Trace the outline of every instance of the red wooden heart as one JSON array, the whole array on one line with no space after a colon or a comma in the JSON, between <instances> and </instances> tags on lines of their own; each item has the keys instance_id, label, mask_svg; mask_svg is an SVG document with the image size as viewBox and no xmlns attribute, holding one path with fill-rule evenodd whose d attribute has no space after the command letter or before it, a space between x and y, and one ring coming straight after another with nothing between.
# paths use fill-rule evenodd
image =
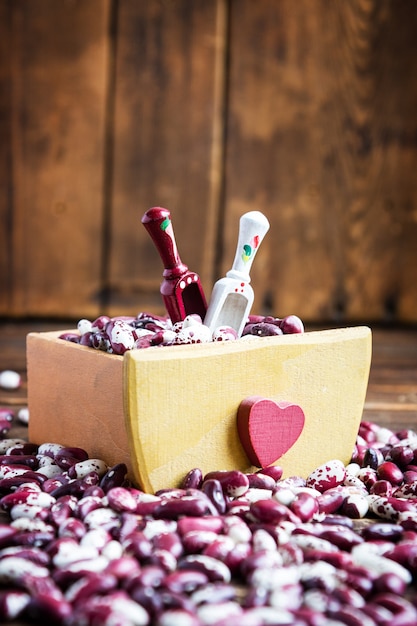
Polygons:
<instances>
[{"instance_id":1,"label":"red wooden heart","mask_svg":"<svg viewBox=\"0 0 417 626\"><path fill-rule=\"evenodd\" d=\"M239 406L237 414L237 429L243 447L250 461L254 466L263 468L275 462L287 451L292 447L299 437L303 429L305 420L304 412L299 405L286 402L278 402L259 396L251 396L244 399Z\"/></svg>"}]
</instances>

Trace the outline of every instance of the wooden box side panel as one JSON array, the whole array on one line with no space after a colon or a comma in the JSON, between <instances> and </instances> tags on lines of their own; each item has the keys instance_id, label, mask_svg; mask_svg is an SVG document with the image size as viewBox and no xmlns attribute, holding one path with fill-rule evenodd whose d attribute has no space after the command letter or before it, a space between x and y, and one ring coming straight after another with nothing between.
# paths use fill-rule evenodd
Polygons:
<instances>
[{"instance_id":1,"label":"wooden box side panel","mask_svg":"<svg viewBox=\"0 0 417 626\"><path fill-rule=\"evenodd\" d=\"M120 462L125 462L130 473L131 467L129 449L124 423L123 402L123 359L61 340L56 338L60 333L30 333L27 339L28 402L30 411L29 438L35 443L54 442L69 446L77 446L85 449L91 458L101 458L110 466Z\"/></svg>"}]
</instances>

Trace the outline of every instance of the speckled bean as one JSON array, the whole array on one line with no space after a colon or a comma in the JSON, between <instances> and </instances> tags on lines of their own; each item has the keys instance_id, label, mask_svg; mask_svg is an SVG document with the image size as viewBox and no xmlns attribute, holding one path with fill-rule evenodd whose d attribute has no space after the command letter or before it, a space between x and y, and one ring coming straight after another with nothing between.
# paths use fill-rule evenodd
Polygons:
<instances>
[{"instance_id":1,"label":"speckled bean","mask_svg":"<svg viewBox=\"0 0 417 626\"><path fill-rule=\"evenodd\" d=\"M109 506L115 511L118 512L126 511L129 512L135 512L137 507L137 502L132 493L126 489L122 487L115 487L108 490L106 495Z\"/></svg>"},{"instance_id":2,"label":"speckled bean","mask_svg":"<svg viewBox=\"0 0 417 626\"><path fill-rule=\"evenodd\" d=\"M19 556L0 559L0 582L5 583L20 583L25 576L28 575L34 576L40 578L45 578L49 576L49 571L47 567L35 563Z\"/></svg>"},{"instance_id":3,"label":"speckled bean","mask_svg":"<svg viewBox=\"0 0 417 626\"><path fill-rule=\"evenodd\" d=\"M151 519L147 520L146 524L143 529L144 534L150 541L156 536L166 532L176 532L177 528L177 523L175 520L165 519Z\"/></svg>"},{"instance_id":4,"label":"speckled bean","mask_svg":"<svg viewBox=\"0 0 417 626\"><path fill-rule=\"evenodd\" d=\"M53 460L52 462L44 464L43 466L39 466L36 472L40 474L46 478L44 479L54 478L62 475L62 470Z\"/></svg>"},{"instance_id":5,"label":"speckled bean","mask_svg":"<svg viewBox=\"0 0 417 626\"><path fill-rule=\"evenodd\" d=\"M327 526L320 534L321 538L329 541L340 549L350 552L354 546L364 543L363 537L353 530L346 527L338 526Z\"/></svg>"},{"instance_id":6,"label":"speckled bean","mask_svg":"<svg viewBox=\"0 0 417 626\"><path fill-rule=\"evenodd\" d=\"M83 521L87 528L91 529L94 528L102 527L108 530L112 529L117 527L119 523L119 518L118 514L114 511L110 509L104 507L100 507L92 510L88 513L84 517Z\"/></svg>"},{"instance_id":7,"label":"speckled bean","mask_svg":"<svg viewBox=\"0 0 417 626\"><path fill-rule=\"evenodd\" d=\"M156 626L201 626L201 622L199 618L188 610L179 608L172 608L174 609L169 609L160 614L157 619Z\"/></svg>"},{"instance_id":8,"label":"speckled bean","mask_svg":"<svg viewBox=\"0 0 417 626\"><path fill-rule=\"evenodd\" d=\"M417 573L417 544L413 541L409 541L403 540L394 545L391 545L384 553L385 556L402 565L415 576Z\"/></svg>"},{"instance_id":9,"label":"speckled bean","mask_svg":"<svg viewBox=\"0 0 417 626\"><path fill-rule=\"evenodd\" d=\"M142 531L134 531L127 536L122 543L125 553L133 555L141 562L145 559L149 558L152 552L152 544L150 540L146 537Z\"/></svg>"},{"instance_id":10,"label":"speckled bean","mask_svg":"<svg viewBox=\"0 0 417 626\"><path fill-rule=\"evenodd\" d=\"M81 498L87 489L90 485L90 481L86 481L86 477L82 477L84 478L75 479L60 485L50 492L57 500L63 496L72 495ZM94 481L98 480L96 472L88 474L90 477L94 476Z\"/></svg>"},{"instance_id":11,"label":"speckled bean","mask_svg":"<svg viewBox=\"0 0 417 626\"><path fill-rule=\"evenodd\" d=\"M36 505L45 508L50 508L56 501L54 497L44 492L27 488L20 488L4 496L0 500L0 506L3 510L10 511L11 508L19 504Z\"/></svg>"},{"instance_id":12,"label":"speckled bean","mask_svg":"<svg viewBox=\"0 0 417 626\"><path fill-rule=\"evenodd\" d=\"M306 492L299 492L296 496L292 501L289 506L293 513L303 522L310 521L319 510L319 504L317 498L310 494Z\"/></svg>"},{"instance_id":13,"label":"speckled bean","mask_svg":"<svg viewBox=\"0 0 417 626\"><path fill-rule=\"evenodd\" d=\"M197 613L199 619L204 626L223 626L223 624L229 624L233 626L231 620L237 616L239 619L239 623L241 623L241 617L243 613L243 610L237 602L230 601L227 601L216 604L203 604L198 607Z\"/></svg>"},{"instance_id":14,"label":"speckled bean","mask_svg":"<svg viewBox=\"0 0 417 626\"><path fill-rule=\"evenodd\" d=\"M320 513L323 513L327 515L334 513L339 510L343 503L345 499L344 493L336 488L327 490L318 496L317 500Z\"/></svg>"},{"instance_id":15,"label":"speckled bean","mask_svg":"<svg viewBox=\"0 0 417 626\"><path fill-rule=\"evenodd\" d=\"M5 463L0 465L0 480L6 478L12 478L23 475L30 470L28 466L23 464L7 464Z\"/></svg>"},{"instance_id":16,"label":"speckled bean","mask_svg":"<svg viewBox=\"0 0 417 626\"><path fill-rule=\"evenodd\" d=\"M365 539L370 541L375 540L387 540L395 542L402 538L404 533L404 529L400 525L396 524L392 524L387 522L383 523L379 522L375 522L367 526L363 529L361 533L364 538Z\"/></svg>"},{"instance_id":17,"label":"speckled bean","mask_svg":"<svg viewBox=\"0 0 417 626\"><path fill-rule=\"evenodd\" d=\"M309 562L316 562L314 561L326 562L340 570L347 570L352 564L352 560L349 554L340 550L331 551L311 548L307 548L304 552L302 561Z\"/></svg>"},{"instance_id":18,"label":"speckled bean","mask_svg":"<svg viewBox=\"0 0 417 626\"><path fill-rule=\"evenodd\" d=\"M146 517L154 515L161 501L159 498L154 498L156 499L148 500L146 499L138 501L136 507L136 514L141 516Z\"/></svg>"},{"instance_id":19,"label":"speckled bean","mask_svg":"<svg viewBox=\"0 0 417 626\"><path fill-rule=\"evenodd\" d=\"M202 518L180 518L178 521L178 530L179 534L183 536L191 531L210 531L214 533L219 533L223 529L224 523L224 518L217 516L210 516Z\"/></svg>"},{"instance_id":20,"label":"speckled bean","mask_svg":"<svg viewBox=\"0 0 417 626\"><path fill-rule=\"evenodd\" d=\"M65 593L65 598L74 606L88 598L96 594L104 594L115 589L117 585L117 578L108 572L104 572L99 574L93 573L78 579L69 586Z\"/></svg>"},{"instance_id":21,"label":"speckled bean","mask_svg":"<svg viewBox=\"0 0 417 626\"><path fill-rule=\"evenodd\" d=\"M256 473L247 474L248 479L249 483L249 489L264 489L273 492L276 486L276 480L271 476L264 473L258 472Z\"/></svg>"},{"instance_id":22,"label":"speckled bean","mask_svg":"<svg viewBox=\"0 0 417 626\"><path fill-rule=\"evenodd\" d=\"M82 546L86 546L93 547L100 551L112 540L112 536L109 531L102 527L98 527L90 529L80 538L79 543Z\"/></svg>"},{"instance_id":23,"label":"speckled bean","mask_svg":"<svg viewBox=\"0 0 417 626\"><path fill-rule=\"evenodd\" d=\"M20 454L25 455L37 455L38 446L35 444L27 442L22 443L17 443L12 445L6 450L5 455L16 455ZM2 454L1 450L0 454Z\"/></svg>"},{"instance_id":24,"label":"speckled bean","mask_svg":"<svg viewBox=\"0 0 417 626\"><path fill-rule=\"evenodd\" d=\"M125 554L120 543L114 540L110 540L103 548L101 553L110 560L106 569L106 573L116 577L120 583L126 583L137 576L141 572L141 567L137 560L133 557Z\"/></svg>"},{"instance_id":25,"label":"speckled bean","mask_svg":"<svg viewBox=\"0 0 417 626\"><path fill-rule=\"evenodd\" d=\"M250 505L250 513L254 520L257 520L263 523L277 524L283 521L291 521L295 523L300 523L300 519L287 507L279 502L270 499L268 500L259 500Z\"/></svg>"},{"instance_id":26,"label":"speckled bean","mask_svg":"<svg viewBox=\"0 0 417 626\"><path fill-rule=\"evenodd\" d=\"M68 495L62 497L58 500L54 502L50 508L49 515L50 521L56 525L56 526L60 526L64 521L77 512L78 508L78 501L75 496Z\"/></svg>"},{"instance_id":27,"label":"speckled bean","mask_svg":"<svg viewBox=\"0 0 417 626\"><path fill-rule=\"evenodd\" d=\"M68 474L71 478L80 479L84 478L92 472L96 472L100 477L104 476L108 468L106 464L100 459L87 459L87 460L78 462L71 466L68 470Z\"/></svg>"},{"instance_id":28,"label":"speckled bean","mask_svg":"<svg viewBox=\"0 0 417 626\"><path fill-rule=\"evenodd\" d=\"M147 612L141 605L134 601L123 591L116 590L105 595L90 596L81 606L78 615L75 611L68 626L77 626L80 624L111 624L115 626L125 625L128 626L147 626L149 623L149 616Z\"/></svg>"},{"instance_id":29,"label":"speckled bean","mask_svg":"<svg viewBox=\"0 0 417 626\"><path fill-rule=\"evenodd\" d=\"M338 549L334 544L329 541L318 536L307 534L299 534L293 533L292 537L292 541L300 548L305 552L309 550L315 550L325 552L336 552Z\"/></svg>"},{"instance_id":30,"label":"speckled bean","mask_svg":"<svg viewBox=\"0 0 417 626\"><path fill-rule=\"evenodd\" d=\"M273 493L271 490L254 488L249 488L247 492L245 493L244 497L244 501L249 504L257 501L271 498Z\"/></svg>"},{"instance_id":31,"label":"speckled bean","mask_svg":"<svg viewBox=\"0 0 417 626\"><path fill-rule=\"evenodd\" d=\"M217 539L219 533L208 530L192 530L187 532L182 535L182 542L184 549L186 553L198 553L203 551L203 549ZM184 519L190 519L188 518L181 518Z\"/></svg>"},{"instance_id":32,"label":"speckled bean","mask_svg":"<svg viewBox=\"0 0 417 626\"><path fill-rule=\"evenodd\" d=\"M181 570L196 570L205 573L211 582L216 582L216 581L228 583L231 581L231 573L229 568L222 562L216 559L206 555L192 554L194 555L187 555L179 560L178 567Z\"/></svg>"},{"instance_id":33,"label":"speckled bean","mask_svg":"<svg viewBox=\"0 0 417 626\"><path fill-rule=\"evenodd\" d=\"M126 478L127 472L127 467L125 463L119 463L106 469L104 473L101 477L100 486L106 494L112 488L124 486Z\"/></svg>"},{"instance_id":34,"label":"speckled bean","mask_svg":"<svg viewBox=\"0 0 417 626\"><path fill-rule=\"evenodd\" d=\"M386 458L387 461L393 461L397 465L403 468L413 463L414 457L414 450L409 446L402 442L393 446L387 455Z\"/></svg>"},{"instance_id":35,"label":"speckled bean","mask_svg":"<svg viewBox=\"0 0 417 626\"><path fill-rule=\"evenodd\" d=\"M18 475L0 479L0 494L3 493L7 494L7 493L24 485L30 482L41 484L46 480L45 476L37 472L30 470L26 470L28 471Z\"/></svg>"},{"instance_id":36,"label":"speckled bean","mask_svg":"<svg viewBox=\"0 0 417 626\"><path fill-rule=\"evenodd\" d=\"M15 390L19 388L21 384L21 377L19 373L13 370L4 370L0 372L0 387L7 390Z\"/></svg>"},{"instance_id":37,"label":"speckled bean","mask_svg":"<svg viewBox=\"0 0 417 626\"><path fill-rule=\"evenodd\" d=\"M307 486L312 487L322 493L329 489L342 484L346 476L346 470L344 465L339 459L335 459L321 465L310 473L306 482Z\"/></svg>"},{"instance_id":38,"label":"speckled bean","mask_svg":"<svg viewBox=\"0 0 417 626\"><path fill-rule=\"evenodd\" d=\"M387 480L393 485L400 485L403 481L403 473L399 467L395 463L391 461L384 461L379 465L377 469L377 473L378 479L383 480Z\"/></svg>"},{"instance_id":39,"label":"speckled bean","mask_svg":"<svg viewBox=\"0 0 417 626\"><path fill-rule=\"evenodd\" d=\"M295 499L296 495L294 489L279 483L276 487L273 494L272 498L277 501L286 506L289 506L291 502Z\"/></svg>"},{"instance_id":40,"label":"speckled bean","mask_svg":"<svg viewBox=\"0 0 417 626\"><path fill-rule=\"evenodd\" d=\"M27 608L31 600L31 596L23 590L13 589L0 591L0 619L8 622L19 618Z\"/></svg>"},{"instance_id":41,"label":"speckled bean","mask_svg":"<svg viewBox=\"0 0 417 626\"><path fill-rule=\"evenodd\" d=\"M199 517L211 512L210 501L206 501L200 497L190 496L184 496L181 498L177 498L167 499L160 502L155 509L155 516L160 518L171 519L175 520L183 516L188 516Z\"/></svg>"},{"instance_id":42,"label":"speckled bean","mask_svg":"<svg viewBox=\"0 0 417 626\"><path fill-rule=\"evenodd\" d=\"M262 528L257 528L252 535L252 546L253 552L273 551L277 550L277 543L272 535L267 531Z\"/></svg>"},{"instance_id":43,"label":"speckled bean","mask_svg":"<svg viewBox=\"0 0 417 626\"><path fill-rule=\"evenodd\" d=\"M88 453L84 449L77 447L64 447L57 452L54 456L54 460L60 468L64 470L68 470L71 466L78 462L84 461L88 459Z\"/></svg>"},{"instance_id":44,"label":"speckled bean","mask_svg":"<svg viewBox=\"0 0 417 626\"><path fill-rule=\"evenodd\" d=\"M18 438L8 438L4 439L0 439L0 455L3 455L7 453L8 449L12 448L20 444L24 444L26 443L24 439Z\"/></svg>"},{"instance_id":45,"label":"speckled bean","mask_svg":"<svg viewBox=\"0 0 417 626\"><path fill-rule=\"evenodd\" d=\"M268 466L258 470L257 474L258 473L263 474L270 476L275 482L279 481L282 477L283 473L283 468L280 466Z\"/></svg>"},{"instance_id":46,"label":"speckled bean","mask_svg":"<svg viewBox=\"0 0 417 626\"><path fill-rule=\"evenodd\" d=\"M391 494L396 498L400 498L413 499L417 505L417 480L411 482L403 484L395 489Z\"/></svg>"},{"instance_id":47,"label":"speckled bean","mask_svg":"<svg viewBox=\"0 0 417 626\"><path fill-rule=\"evenodd\" d=\"M246 474L237 470L224 470L218 471L210 472L204 476L204 481L211 479L219 480L225 495L236 498L244 495L249 487L249 480Z\"/></svg>"},{"instance_id":48,"label":"speckled bean","mask_svg":"<svg viewBox=\"0 0 417 626\"><path fill-rule=\"evenodd\" d=\"M219 514L224 514L226 510L226 501L223 489L221 484L219 480L215 479L205 479L201 486L202 490L207 496L214 506L216 510Z\"/></svg>"},{"instance_id":49,"label":"speckled bean","mask_svg":"<svg viewBox=\"0 0 417 626\"><path fill-rule=\"evenodd\" d=\"M406 512L415 513L415 505L411 502L405 499L396 498L391 496L369 496L368 501L370 510L375 514L381 517L388 519L395 522L398 518L399 513Z\"/></svg>"},{"instance_id":50,"label":"speckled bean","mask_svg":"<svg viewBox=\"0 0 417 626\"><path fill-rule=\"evenodd\" d=\"M57 453L64 448L64 446L60 444L51 442L47 442L42 444L38 447L38 455L45 455L54 458Z\"/></svg>"},{"instance_id":51,"label":"speckled bean","mask_svg":"<svg viewBox=\"0 0 417 626\"><path fill-rule=\"evenodd\" d=\"M332 609L330 608L328 612L329 618L337 624L346 624L349 626L375 626L375 622L360 608L349 606L347 604L336 609Z\"/></svg>"},{"instance_id":52,"label":"speckled bean","mask_svg":"<svg viewBox=\"0 0 417 626\"><path fill-rule=\"evenodd\" d=\"M8 524L0 524L0 549L6 546L9 546L18 531Z\"/></svg>"},{"instance_id":53,"label":"speckled bean","mask_svg":"<svg viewBox=\"0 0 417 626\"><path fill-rule=\"evenodd\" d=\"M45 521L48 517L48 510L40 506L34 505L30 505L25 503L13 505L9 511L9 515L12 520L16 520L20 518L24 518L41 520Z\"/></svg>"},{"instance_id":54,"label":"speckled bean","mask_svg":"<svg viewBox=\"0 0 417 626\"><path fill-rule=\"evenodd\" d=\"M7 433L10 428L11 423L15 416L15 413L9 409L4 408L0 406L0 432L3 436ZM6 426L6 429L3 433L3 426Z\"/></svg>"},{"instance_id":55,"label":"speckled bean","mask_svg":"<svg viewBox=\"0 0 417 626\"><path fill-rule=\"evenodd\" d=\"M182 555L184 551L181 539L177 532L167 532L156 535L152 538L152 543L155 550L164 550L169 552L177 559Z\"/></svg>"},{"instance_id":56,"label":"speckled bean","mask_svg":"<svg viewBox=\"0 0 417 626\"><path fill-rule=\"evenodd\" d=\"M16 557L28 560L42 566L48 566L50 562L49 555L45 551L33 546L23 547L18 545L16 546L9 546L0 550L0 560L3 560L5 558Z\"/></svg>"},{"instance_id":57,"label":"speckled bean","mask_svg":"<svg viewBox=\"0 0 417 626\"><path fill-rule=\"evenodd\" d=\"M235 515L229 515L224 517L224 532L227 536L231 538L235 544L244 543L249 543L252 537L252 533L246 522L239 517Z\"/></svg>"},{"instance_id":58,"label":"speckled bean","mask_svg":"<svg viewBox=\"0 0 417 626\"><path fill-rule=\"evenodd\" d=\"M372 494L384 496L391 496L393 492L393 486L389 481L385 480L378 480L369 488L369 493Z\"/></svg>"},{"instance_id":59,"label":"speckled bean","mask_svg":"<svg viewBox=\"0 0 417 626\"><path fill-rule=\"evenodd\" d=\"M193 468L195 469L190 470L184 478L181 485L182 489L188 489L190 488L197 489L201 487L203 479L203 475L201 469L197 468Z\"/></svg>"},{"instance_id":60,"label":"speckled bean","mask_svg":"<svg viewBox=\"0 0 417 626\"><path fill-rule=\"evenodd\" d=\"M75 541L65 543L61 543L59 549L52 559L54 566L60 568L65 568L76 562L95 560L98 556L98 550L91 546L84 546L80 545Z\"/></svg>"},{"instance_id":61,"label":"speckled bean","mask_svg":"<svg viewBox=\"0 0 417 626\"><path fill-rule=\"evenodd\" d=\"M8 434L11 429L12 424L10 419L0 417L0 437L4 437Z\"/></svg>"},{"instance_id":62,"label":"speckled bean","mask_svg":"<svg viewBox=\"0 0 417 626\"><path fill-rule=\"evenodd\" d=\"M84 520L87 514L96 509L103 507L103 499L98 496L83 496L78 502L78 512L80 517Z\"/></svg>"},{"instance_id":63,"label":"speckled bean","mask_svg":"<svg viewBox=\"0 0 417 626\"><path fill-rule=\"evenodd\" d=\"M33 470L37 468L39 463L38 458L34 455L13 454L9 454L0 457L0 465L24 465L28 467Z\"/></svg>"},{"instance_id":64,"label":"speckled bean","mask_svg":"<svg viewBox=\"0 0 417 626\"><path fill-rule=\"evenodd\" d=\"M372 602L387 609L391 612L392 616L390 619L389 624L406 626L417 623L417 609L406 599L391 593L380 593L372 598Z\"/></svg>"},{"instance_id":65,"label":"speckled bean","mask_svg":"<svg viewBox=\"0 0 417 626\"><path fill-rule=\"evenodd\" d=\"M401 578L407 584L411 584L412 577L409 571L399 563L391 559L372 552L366 543L355 546L352 550L351 553L354 564L365 568L377 576L384 574L391 573Z\"/></svg>"},{"instance_id":66,"label":"speckled bean","mask_svg":"<svg viewBox=\"0 0 417 626\"><path fill-rule=\"evenodd\" d=\"M47 546L55 537L55 533L52 527L39 520L34 520L27 518L20 518L11 522L14 527L19 530L18 541L20 546L33 546L41 548Z\"/></svg>"},{"instance_id":67,"label":"speckled bean","mask_svg":"<svg viewBox=\"0 0 417 626\"><path fill-rule=\"evenodd\" d=\"M21 407L17 412L17 416L16 414L17 419L21 424L28 425L29 423L30 417L29 408L27 407Z\"/></svg>"},{"instance_id":68,"label":"speckled bean","mask_svg":"<svg viewBox=\"0 0 417 626\"><path fill-rule=\"evenodd\" d=\"M341 507L341 512L350 518L357 519L365 517L368 512L369 508L368 500L365 495L357 494L349 494L345 499Z\"/></svg>"},{"instance_id":69,"label":"speckled bean","mask_svg":"<svg viewBox=\"0 0 417 626\"><path fill-rule=\"evenodd\" d=\"M70 537L74 538L78 540L83 537L86 533L86 528L83 522L76 518L72 517L68 517L59 525L58 532L58 537Z\"/></svg>"}]
</instances>

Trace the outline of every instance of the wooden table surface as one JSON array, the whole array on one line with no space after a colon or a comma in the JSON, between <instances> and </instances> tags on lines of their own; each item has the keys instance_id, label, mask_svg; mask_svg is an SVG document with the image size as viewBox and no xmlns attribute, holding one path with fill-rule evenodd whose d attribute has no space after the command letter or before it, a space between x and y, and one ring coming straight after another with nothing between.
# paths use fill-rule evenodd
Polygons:
<instances>
[{"instance_id":1,"label":"wooden table surface","mask_svg":"<svg viewBox=\"0 0 417 626\"><path fill-rule=\"evenodd\" d=\"M417 429L417 328L388 329L384 328L373 328L373 355L369 383L363 415L364 420L375 422L397 431L403 429ZM74 322L65 321L57 323L36 321L32 323L24 322L0 322L0 371L10 368L21 373L23 382L20 389L16 391L0 390L0 406L7 406L17 409L26 405L27 395L27 383L25 367L25 342L27 333L31 331L46 331L74 327ZM9 436L26 438L28 428L15 422ZM14 621L13 626L24 626L28 622ZM0 514L1 521L5 520L4 514Z\"/></svg>"}]
</instances>

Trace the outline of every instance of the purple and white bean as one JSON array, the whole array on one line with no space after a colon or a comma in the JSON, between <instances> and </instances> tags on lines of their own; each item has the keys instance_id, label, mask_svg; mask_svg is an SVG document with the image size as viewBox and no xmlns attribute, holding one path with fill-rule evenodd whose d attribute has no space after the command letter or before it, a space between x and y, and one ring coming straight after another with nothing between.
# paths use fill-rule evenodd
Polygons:
<instances>
[{"instance_id":1,"label":"purple and white bean","mask_svg":"<svg viewBox=\"0 0 417 626\"><path fill-rule=\"evenodd\" d=\"M129 483L126 466L122 463L110 468L100 459L89 458L86 451L51 443L35 446L20 440L0 440L0 507L9 522L0 524L0 619L52 620L65 626L83 623L203 626L207 624L261 626L276 622L278 613L280 623L313 626L324 623L375 625L413 624L417 619L417 611L407 598L417 575L417 492L415 471L417 436L410 431L398 434L369 423L362 423L356 446L364 449L346 466L335 458L312 472L307 478L283 476L281 468L268 468L255 474L226 470L203 473L197 468L191 469L179 488L162 490L157 494L145 494Z\"/></svg>"},{"instance_id":2,"label":"purple and white bean","mask_svg":"<svg viewBox=\"0 0 417 626\"><path fill-rule=\"evenodd\" d=\"M140 312L136 317L122 316L112 318L102 315L92 321L83 318L79 320L76 332L65 332L60 335L61 339L117 355L123 355L127 350L190 344L239 340L234 328L226 326L220 326L213 331L203 324L199 315L189 315L182 321L173 324L169 318L156 316L149 313ZM281 319L270 316L249 316L242 337L259 337L298 333L304 333L304 326L300 318L294 315L290 315Z\"/></svg>"}]
</instances>

